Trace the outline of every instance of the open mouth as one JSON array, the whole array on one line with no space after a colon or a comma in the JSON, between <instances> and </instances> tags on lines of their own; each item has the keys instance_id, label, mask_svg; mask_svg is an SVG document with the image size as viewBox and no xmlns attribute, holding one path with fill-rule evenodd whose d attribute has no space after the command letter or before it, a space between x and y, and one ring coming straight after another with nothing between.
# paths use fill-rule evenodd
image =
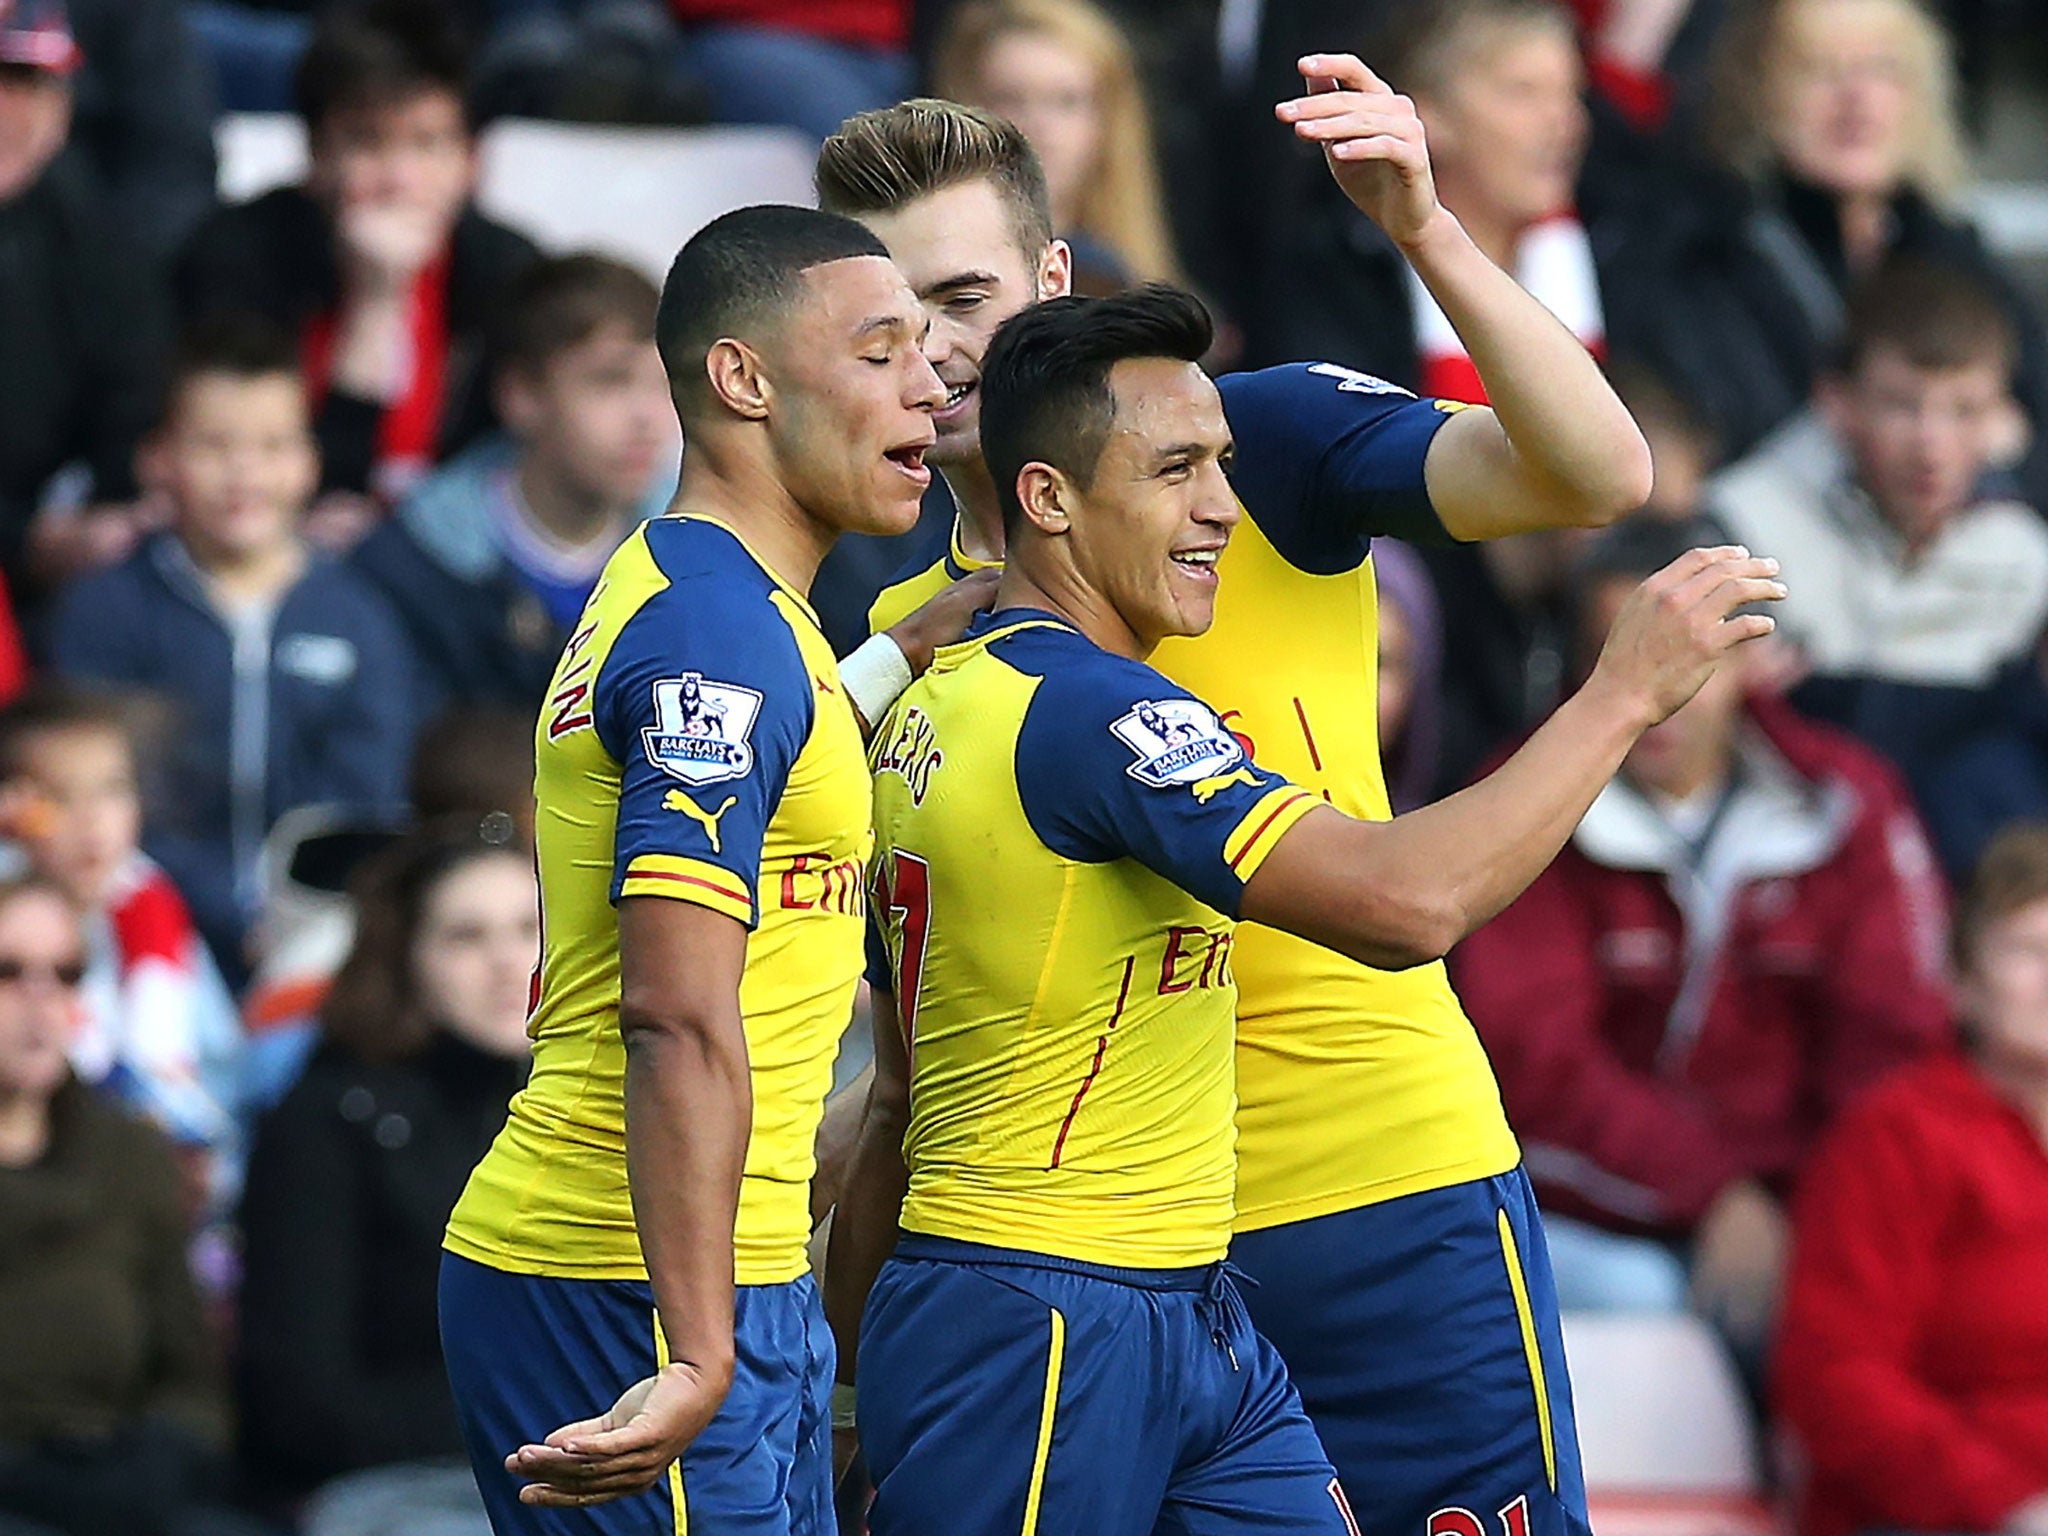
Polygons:
<instances>
[{"instance_id":1,"label":"open mouth","mask_svg":"<svg viewBox=\"0 0 2048 1536\"><path fill-rule=\"evenodd\" d=\"M948 383L946 399L934 414L942 418L955 414L977 387L973 381L957 383Z\"/></svg>"},{"instance_id":2,"label":"open mouth","mask_svg":"<svg viewBox=\"0 0 2048 1536\"><path fill-rule=\"evenodd\" d=\"M1215 547L1174 551L1170 555L1170 560L1185 571L1212 578L1222 549Z\"/></svg>"},{"instance_id":3,"label":"open mouth","mask_svg":"<svg viewBox=\"0 0 2048 1536\"><path fill-rule=\"evenodd\" d=\"M905 473L920 484L929 484L931 473L925 462L928 444L916 444L897 447L887 451L884 456Z\"/></svg>"}]
</instances>

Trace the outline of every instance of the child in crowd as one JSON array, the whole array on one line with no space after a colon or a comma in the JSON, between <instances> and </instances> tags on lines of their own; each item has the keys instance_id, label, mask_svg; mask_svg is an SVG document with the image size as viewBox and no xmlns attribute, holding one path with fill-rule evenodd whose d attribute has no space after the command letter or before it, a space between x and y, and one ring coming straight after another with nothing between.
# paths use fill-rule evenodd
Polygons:
<instances>
[{"instance_id":1,"label":"child in crowd","mask_svg":"<svg viewBox=\"0 0 2048 1536\"><path fill-rule=\"evenodd\" d=\"M120 709L104 696L42 684L0 714L0 813L16 862L69 897L82 917L87 965L80 992L84 1013L68 1047L73 1072L153 1120L180 1148L194 1155L213 1212L229 1210L240 1178L236 1080L241 1033L235 1006L195 927L186 904L165 872L140 851L142 815L133 742Z\"/></svg>"},{"instance_id":2,"label":"child in crowd","mask_svg":"<svg viewBox=\"0 0 2048 1536\"><path fill-rule=\"evenodd\" d=\"M676 481L681 441L653 333L659 293L641 272L607 257L583 253L544 261L527 271L509 292L495 339L495 399L509 432L481 441L422 484L356 552L356 567L385 592L409 632L429 698L537 707L565 637L609 557L638 522L664 511Z\"/></svg>"},{"instance_id":3,"label":"child in crowd","mask_svg":"<svg viewBox=\"0 0 2048 1536\"><path fill-rule=\"evenodd\" d=\"M263 840L281 813L310 803L375 808L398 803L416 715L405 639L382 600L351 572L311 550L299 532L299 518L319 478L307 395L291 340L263 322L225 317L192 332L174 364L166 409L146 452L172 506L172 525L119 565L71 586L57 605L51 653L60 673L153 692L169 704L175 723L160 758L163 797L144 843L176 881L231 983L245 975L244 935L258 901Z\"/></svg>"}]
</instances>

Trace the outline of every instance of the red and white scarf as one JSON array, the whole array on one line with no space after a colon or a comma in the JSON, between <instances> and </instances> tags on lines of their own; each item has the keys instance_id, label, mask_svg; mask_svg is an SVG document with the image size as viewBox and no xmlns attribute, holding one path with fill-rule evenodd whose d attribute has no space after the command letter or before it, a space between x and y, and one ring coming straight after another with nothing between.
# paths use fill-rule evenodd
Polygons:
<instances>
[{"instance_id":1,"label":"red and white scarf","mask_svg":"<svg viewBox=\"0 0 2048 1536\"><path fill-rule=\"evenodd\" d=\"M1605 356L1604 320L1590 242L1582 224L1568 211L1538 222L1524 232L1517 245L1512 276L1574 334L1597 359ZM1488 400L1478 372L1451 324L1412 267L1408 270L1423 395L1481 404Z\"/></svg>"}]
</instances>

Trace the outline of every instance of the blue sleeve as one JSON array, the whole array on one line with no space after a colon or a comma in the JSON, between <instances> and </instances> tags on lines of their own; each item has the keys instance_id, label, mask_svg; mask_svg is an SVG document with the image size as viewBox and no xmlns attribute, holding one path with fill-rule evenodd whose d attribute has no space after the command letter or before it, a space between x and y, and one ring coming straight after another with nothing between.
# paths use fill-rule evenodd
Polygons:
<instances>
[{"instance_id":1,"label":"blue sleeve","mask_svg":"<svg viewBox=\"0 0 2048 1536\"><path fill-rule=\"evenodd\" d=\"M1147 667L1102 656L1046 676L1032 699L1018 737L1015 774L1026 815L1044 844L1065 857L1097 864L1128 856L1227 916L1238 916L1243 888L1281 834L1319 801L1280 776L1259 769L1211 709Z\"/></svg>"},{"instance_id":2,"label":"blue sleeve","mask_svg":"<svg viewBox=\"0 0 2048 1536\"><path fill-rule=\"evenodd\" d=\"M1235 443L1232 479L1238 495L1266 538L1293 566L1313 574L1335 574L1354 569L1363 561L1376 534L1438 545L1450 541L1428 498L1423 469L1430 443L1457 404L1418 398L1396 385L1331 363L1285 365L1222 377L1217 382Z\"/></svg>"},{"instance_id":3,"label":"blue sleeve","mask_svg":"<svg viewBox=\"0 0 2048 1536\"><path fill-rule=\"evenodd\" d=\"M765 832L813 723L812 683L789 625L763 592L722 590L716 579L700 579L670 587L652 597L627 621L601 667L594 691L593 714L597 736L620 766L612 896L653 895L695 901L753 926L758 920L756 893Z\"/></svg>"}]
</instances>

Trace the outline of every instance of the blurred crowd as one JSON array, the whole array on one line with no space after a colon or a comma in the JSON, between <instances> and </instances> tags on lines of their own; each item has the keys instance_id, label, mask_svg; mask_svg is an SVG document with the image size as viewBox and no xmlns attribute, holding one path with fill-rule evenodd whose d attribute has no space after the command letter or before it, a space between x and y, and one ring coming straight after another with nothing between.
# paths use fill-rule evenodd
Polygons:
<instances>
[{"instance_id":1,"label":"blurred crowd","mask_svg":"<svg viewBox=\"0 0 2048 1536\"><path fill-rule=\"evenodd\" d=\"M484 1531L439 1361L433 1283L444 1218L520 1080L536 925L529 810L532 721L556 654L608 556L674 489L680 443L652 333L659 275L596 252L551 252L475 207L478 133L500 115L637 125L776 124L822 139L846 116L928 90L1005 113L1033 140L1083 292L1159 278L1195 286L1220 315L1218 369L1323 359L1435 395L1479 400L1476 366L1399 253L1271 119L1303 51L1353 48L1419 107L1443 202L1607 367L1653 446L1652 502L1616 529L1460 547L1381 546L1381 730L1397 809L1456 790L1527 734L1589 666L1628 587L1692 544L1738 539L1784 565L1780 635L1643 740L1550 871L1452 962L1545 1203L1566 1308L1701 1314L1721 1332L1772 1422L1785 1509L1810 1536L1906 1530L2048 1534L2048 337L2024 271L2001 264L1964 213L1974 133L2018 56L2048 101L2048 8L2038 0L263 0L0 0L0 1536L306 1531L309 1536L456 1536ZM234 206L217 200L214 125L224 111L296 113L309 149L304 178ZM897 557L884 546L827 567L817 607L843 651Z\"/></svg>"}]
</instances>

